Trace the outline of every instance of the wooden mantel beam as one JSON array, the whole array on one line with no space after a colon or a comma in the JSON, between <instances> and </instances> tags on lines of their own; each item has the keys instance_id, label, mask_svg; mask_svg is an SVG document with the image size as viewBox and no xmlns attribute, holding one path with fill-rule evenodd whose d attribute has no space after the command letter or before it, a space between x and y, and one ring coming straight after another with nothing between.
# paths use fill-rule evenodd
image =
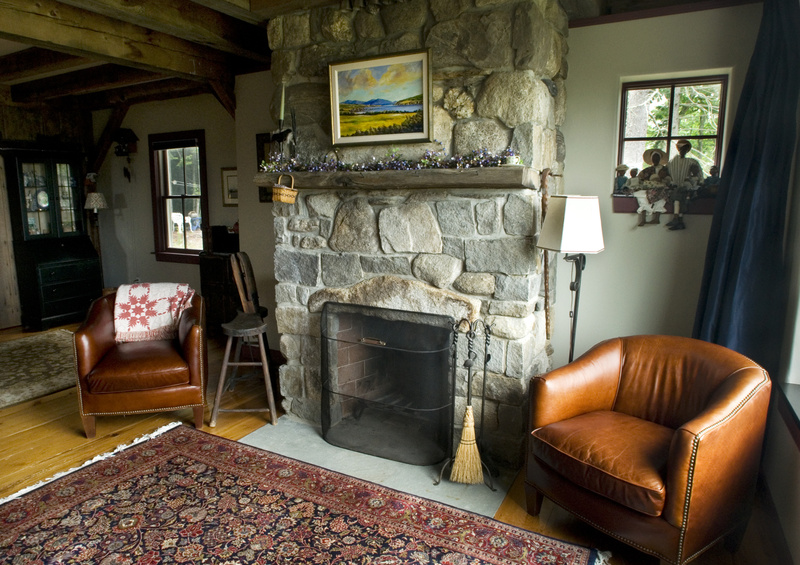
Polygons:
<instances>
[{"instance_id":1,"label":"wooden mantel beam","mask_svg":"<svg viewBox=\"0 0 800 565\"><path fill-rule=\"evenodd\" d=\"M84 9L118 20L150 29L225 52L265 63L269 63L269 51L266 27L249 24L188 0L157 0L132 2L128 0L59 0L64 4Z\"/></svg>"},{"instance_id":2,"label":"wooden mantel beam","mask_svg":"<svg viewBox=\"0 0 800 565\"><path fill-rule=\"evenodd\" d=\"M0 4L0 36L45 48L75 55L93 57L106 61L195 80L209 81L229 76L230 62L217 51L179 38L76 8L51 0L3 0Z\"/></svg>"}]
</instances>

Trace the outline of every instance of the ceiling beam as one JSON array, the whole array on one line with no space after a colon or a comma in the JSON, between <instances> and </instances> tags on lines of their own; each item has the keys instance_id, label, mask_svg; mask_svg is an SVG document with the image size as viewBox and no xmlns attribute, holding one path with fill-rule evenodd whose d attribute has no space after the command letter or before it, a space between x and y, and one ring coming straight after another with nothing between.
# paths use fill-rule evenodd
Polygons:
<instances>
[{"instance_id":1,"label":"ceiling beam","mask_svg":"<svg viewBox=\"0 0 800 565\"><path fill-rule=\"evenodd\" d=\"M269 62L269 52L267 32L265 26L258 26L247 23L188 0L161 0L132 2L128 0L59 0L64 4L94 12L118 20L150 29L225 52L263 62Z\"/></svg>"},{"instance_id":2,"label":"ceiling beam","mask_svg":"<svg viewBox=\"0 0 800 565\"><path fill-rule=\"evenodd\" d=\"M43 79L31 81L11 87L12 101L19 103L40 103L46 100L67 96L87 94L110 89L130 86L164 79L169 77L138 69L107 64L98 67L76 71L71 73Z\"/></svg>"},{"instance_id":3,"label":"ceiling beam","mask_svg":"<svg viewBox=\"0 0 800 565\"><path fill-rule=\"evenodd\" d=\"M338 6L341 4L340 0L250 0L250 10L266 19L285 14L297 11L328 6Z\"/></svg>"},{"instance_id":4,"label":"ceiling beam","mask_svg":"<svg viewBox=\"0 0 800 565\"><path fill-rule=\"evenodd\" d=\"M10 84L50 74L66 72L98 63L90 59L33 47L0 57L0 83Z\"/></svg>"},{"instance_id":5,"label":"ceiling beam","mask_svg":"<svg viewBox=\"0 0 800 565\"><path fill-rule=\"evenodd\" d=\"M75 55L94 57L105 61L183 77L196 80L217 80L230 74L228 70L230 63L222 54L207 47L134 25L126 23L50 0L3 0L0 4L0 36L38 46Z\"/></svg>"},{"instance_id":6,"label":"ceiling beam","mask_svg":"<svg viewBox=\"0 0 800 565\"><path fill-rule=\"evenodd\" d=\"M121 105L126 105L130 106L145 102L160 101L202 94L208 94L213 93L209 84L181 79L165 79L165 80L89 94L73 98L65 98L57 102L68 105L89 110L95 110L115 108Z\"/></svg>"}]
</instances>

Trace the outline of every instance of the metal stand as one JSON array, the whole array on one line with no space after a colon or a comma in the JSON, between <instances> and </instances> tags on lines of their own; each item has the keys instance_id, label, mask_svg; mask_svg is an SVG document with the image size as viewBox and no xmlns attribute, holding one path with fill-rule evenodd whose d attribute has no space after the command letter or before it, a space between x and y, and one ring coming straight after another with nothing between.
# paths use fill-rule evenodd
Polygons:
<instances>
[{"instance_id":1,"label":"metal stand","mask_svg":"<svg viewBox=\"0 0 800 565\"><path fill-rule=\"evenodd\" d=\"M483 324L485 335L484 370L481 399L481 416L477 440L480 454L482 448L481 441L483 437L483 432L485 405L485 395L487 366L490 356L488 351L491 327L479 320L469 324L468 339L468 356L463 365L468 369L467 392L467 403L471 406L472 396L472 382L474 361L477 356L474 350L474 340L478 323ZM492 492L497 491L493 484L492 476L496 476L497 472L491 470L481 456L481 465L484 471L484 483ZM455 399L455 393L457 346L458 330L460 323L454 327L453 356L453 377L452 398ZM447 468L452 466L455 457L451 456L444 462L437 479L432 484L436 485L440 484ZM453 453L455 426L455 420L451 428L451 439L450 452Z\"/></svg>"},{"instance_id":2,"label":"metal stand","mask_svg":"<svg viewBox=\"0 0 800 565\"><path fill-rule=\"evenodd\" d=\"M572 307L570 314L571 322L570 341L569 358L569 362L572 362L574 357L574 348L577 322L580 291L582 272L585 268L586 258L584 253L570 254L564 256L564 260L570 262L574 263L574 271L573 280L570 285L570 289L573 293L574 297Z\"/></svg>"}]
</instances>

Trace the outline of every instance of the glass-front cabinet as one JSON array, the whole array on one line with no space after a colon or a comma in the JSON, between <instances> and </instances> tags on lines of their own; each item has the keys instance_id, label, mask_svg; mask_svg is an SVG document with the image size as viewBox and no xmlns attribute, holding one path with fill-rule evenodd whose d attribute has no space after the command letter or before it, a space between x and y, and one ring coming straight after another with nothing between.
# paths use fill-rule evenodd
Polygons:
<instances>
[{"instance_id":1,"label":"glass-front cabinet","mask_svg":"<svg viewBox=\"0 0 800 565\"><path fill-rule=\"evenodd\" d=\"M57 156L49 159L41 155L28 155L22 154L16 161L17 174L23 195L21 203L23 207L22 213L24 218L23 227L26 241L43 237L61 237L84 233L83 216L81 208L82 195L79 191L78 174L80 164L68 156Z\"/></svg>"},{"instance_id":2,"label":"glass-front cabinet","mask_svg":"<svg viewBox=\"0 0 800 565\"><path fill-rule=\"evenodd\" d=\"M39 330L58 325L80 321L84 318L92 300L100 296L102 289L102 275L99 256L86 232L83 187L83 158L81 153L71 151L5 148L0 148L5 174L14 243L14 257L20 298L21 322L24 328Z\"/></svg>"}]
</instances>

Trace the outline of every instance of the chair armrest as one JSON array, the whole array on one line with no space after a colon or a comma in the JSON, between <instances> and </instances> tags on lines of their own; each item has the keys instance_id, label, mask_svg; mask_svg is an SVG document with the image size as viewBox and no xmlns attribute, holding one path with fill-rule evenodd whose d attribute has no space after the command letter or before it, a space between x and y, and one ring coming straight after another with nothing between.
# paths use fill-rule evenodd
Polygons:
<instances>
[{"instance_id":1,"label":"chair armrest","mask_svg":"<svg viewBox=\"0 0 800 565\"><path fill-rule=\"evenodd\" d=\"M97 299L91 304L85 320L74 334L74 343L78 376L82 381L111 348L115 346L114 325L113 319L115 295L111 294Z\"/></svg>"},{"instance_id":2,"label":"chair armrest","mask_svg":"<svg viewBox=\"0 0 800 565\"><path fill-rule=\"evenodd\" d=\"M686 519L694 523L721 524L733 522L752 498L758 473L771 389L770 380L764 369L749 367L738 371L723 382L703 411L676 431L671 445L667 470L666 499L663 518L676 527L681 527Z\"/></svg>"},{"instance_id":3,"label":"chair armrest","mask_svg":"<svg viewBox=\"0 0 800 565\"><path fill-rule=\"evenodd\" d=\"M190 371L190 380L192 384L205 387L207 370L207 345L205 331L204 301L200 295L195 293L189 307L182 312L178 327L178 341L180 350L183 357L188 363Z\"/></svg>"},{"instance_id":4,"label":"chair armrest","mask_svg":"<svg viewBox=\"0 0 800 565\"><path fill-rule=\"evenodd\" d=\"M530 420L531 430L588 412L600 410L612 410L618 389L622 356L622 343L619 337L599 343L572 363L543 375L531 379L529 391L530 401Z\"/></svg>"}]
</instances>

